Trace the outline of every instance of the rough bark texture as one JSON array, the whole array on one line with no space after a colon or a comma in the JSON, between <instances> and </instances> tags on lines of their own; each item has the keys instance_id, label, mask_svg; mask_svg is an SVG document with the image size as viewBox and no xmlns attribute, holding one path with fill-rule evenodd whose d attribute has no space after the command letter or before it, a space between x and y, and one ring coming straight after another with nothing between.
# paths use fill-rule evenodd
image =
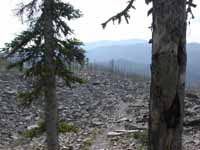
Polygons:
<instances>
[{"instance_id":1,"label":"rough bark texture","mask_svg":"<svg viewBox=\"0 0 200 150\"><path fill-rule=\"evenodd\" d=\"M150 102L149 137L149 150L181 150L182 141L181 139L183 122L184 98L185 84L186 62L186 0L153 0L153 40L152 47L151 84Z\"/></svg>"},{"instance_id":2,"label":"rough bark texture","mask_svg":"<svg viewBox=\"0 0 200 150\"><path fill-rule=\"evenodd\" d=\"M57 127L58 123L57 110L57 104L55 90L56 90L55 81L56 83L55 76L55 69L53 59L53 55L55 47L53 23L53 13L52 15L54 0L44 0L44 10L45 20L44 29L45 49L45 69L44 73L45 73L44 77L45 89L45 116L46 126L47 140L47 144L48 150L57 150L59 149L58 138L58 134Z\"/></svg>"}]
</instances>

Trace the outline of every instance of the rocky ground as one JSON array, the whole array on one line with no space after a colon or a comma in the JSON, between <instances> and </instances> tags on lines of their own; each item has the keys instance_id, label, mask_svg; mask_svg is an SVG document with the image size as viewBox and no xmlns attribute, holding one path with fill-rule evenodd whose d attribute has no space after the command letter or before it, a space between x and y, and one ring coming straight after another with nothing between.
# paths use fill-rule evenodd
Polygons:
<instances>
[{"instance_id":1,"label":"rocky ground","mask_svg":"<svg viewBox=\"0 0 200 150\"><path fill-rule=\"evenodd\" d=\"M57 97L59 104L59 111L60 119L71 124L79 129L79 133L70 133L60 134L59 140L61 145L61 150L142 150L146 149L148 108L149 92L149 81L136 81L132 79L127 79L120 77L114 76L108 73L92 73L82 72L82 76L87 80L87 83L82 85L74 84L71 89L65 87L62 81L58 80L57 91ZM44 134L31 140L26 138L22 134L23 132L35 126L40 119L43 118L42 103L36 103L30 108L19 108L17 105L17 98L16 100L17 91L21 91L27 88L27 84L17 72L1 72L0 75L0 150L40 150L45 149L45 136ZM200 117L200 92L196 90L187 91L185 103L186 111L185 123L183 141L184 150L200 150L200 129L198 120Z\"/></svg>"}]
</instances>

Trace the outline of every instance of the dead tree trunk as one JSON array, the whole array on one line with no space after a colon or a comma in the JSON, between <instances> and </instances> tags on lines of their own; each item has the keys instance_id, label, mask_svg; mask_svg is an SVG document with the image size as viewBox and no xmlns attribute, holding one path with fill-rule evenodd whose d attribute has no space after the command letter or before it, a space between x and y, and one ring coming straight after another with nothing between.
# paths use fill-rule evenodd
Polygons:
<instances>
[{"instance_id":1,"label":"dead tree trunk","mask_svg":"<svg viewBox=\"0 0 200 150\"><path fill-rule=\"evenodd\" d=\"M185 82L186 66L186 4L186 0L153 0L153 33L152 54L151 77L150 107L149 126L149 150L181 150L182 140L181 140L183 124L183 119Z\"/></svg>"}]
</instances>

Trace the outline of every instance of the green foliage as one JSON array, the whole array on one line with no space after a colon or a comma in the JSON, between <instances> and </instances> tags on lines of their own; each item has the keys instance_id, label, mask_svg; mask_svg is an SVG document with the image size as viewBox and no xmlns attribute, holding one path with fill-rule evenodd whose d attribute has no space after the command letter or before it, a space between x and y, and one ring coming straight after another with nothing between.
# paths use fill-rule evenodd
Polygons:
<instances>
[{"instance_id":1,"label":"green foliage","mask_svg":"<svg viewBox=\"0 0 200 150\"><path fill-rule=\"evenodd\" d=\"M42 95L41 92L42 94L42 91L40 87L36 88L33 89L33 90L22 92L18 92L17 95L18 103L20 106L29 107L33 101L33 100L37 99L39 95Z\"/></svg>"},{"instance_id":2,"label":"green foliage","mask_svg":"<svg viewBox=\"0 0 200 150\"><path fill-rule=\"evenodd\" d=\"M44 121L39 121L38 123L38 127L33 128L29 130L27 130L22 133L24 137L32 139L33 138L39 136L43 133L45 132L45 125Z\"/></svg>"},{"instance_id":3,"label":"green foliage","mask_svg":"<svg viewBox=\"0 0 200 150\"><path fill-rule=\"evenodd\" d=\"M24 131L22 134L25 138L29 138L31 139L35 137L37 137L44 133L46 131L45 126L45 122L46 121L42 120L38 122L37 127L33 128L29 130ZM59 133L69 133L67 132L78 133L79 131L79 129L74 126L74 125L66 123L67 122L61 121L60 121L58 125L58 129Z\"/></svg>"},{"instance_id":4,"label":"green foliage","mask_svg":"<svg viewBox=\"0 0 200 150\"><path fill-rule=\"evenodd\" d=\"M85 146L85 145L81 147L81 150L90 150L90 147L89 146Z\"/></svg>"},{"instance_id":5,"label":"green foliage","mask_svg":"<svg viewBox=\"0 0 200 150\"><path fill-rule=\"evenodd\" d=\"M37 133L37 129L33 129L31 130L27 130L23 132L23 136L26 138L30 138L31 139L35 137L36 137Z\"/></svg>"},{"instance_id":6,"label":"green foliage","mask_svg":"<svg viewBox=\"0 0 200 150\"><path fill-rule=\"evenodd\" d=\"M95 128L94 128L90 134L90 136L83 141L83 145L79 148L82 150L90 150L92 145L94 142L96 138L97 134L101 134L102 130Z\"/></svg>"},{"instance_id":7,"label":"green foliage","mask_svg":"<svg viewBox=\"0 0 200 150\"><path fill-rule=\"evenodd\" d=\"M92 144L92 139L87 139L89 140L84 141L84 144L87 146L91 146Z\"/></svg>"},{"instance_id":8,"label":"green foliage","mask_svg":"<svg viewBox=\"0 0 200 150\"><path fill-rule=\"evenodd\" d=\"M146 146L148 143L148 131L146 130L142 130L144 131L139 131L129 134L129 138L132 138L137 140L144 146Z\"/></svg>"},{"instance_id":9,"label":"green foliage","mask_svg":"<svg viewBox=\"0 0 200 150\"><path fill-rule=\"evenodd\" d=\"M41 131L45 131L45 122L42 120L41 119L38 123L38 127L39 127Z\"/></svg>"},{"instance_id":10,"label":"green foliage","mask_svg":"<svg viewBox=\"0 0 200 150\"><path fill-rule=\"evenodd\" d=\"M83 142L83 144L80 148L80 150L90 150L92 145L93 144L95 139L96 139L97 134L101 134L101 130L96 128L94 128L90 134Z\"/></svg>"},{"instance_id":11,"label":"green foliage","mask_svg":"<svg viewBox=\"0 0 200 150\"><path fill-rule=\"evenodd\" d=\"M10 43L6 43L3 51L7 58L16 60L8 66L8 70L9 69L17 67L21 71L23 71L24 75L29 78L33 78L32 87L28 90L18 94L18 95L21 100L21 104L29 105L32 101L36 99L43 94L43 90L45 86L45 78L49 72L46 65L46 56L44 28L45 22L44 1L32 0L28 4L20 3L18 10L17 15L22 17L29 26L27 30L22 32L15 37ZM74 31L66 24L65 19L70 20L76 19L82 16L80 10L76 9L69 3L64 3L60 0L53 0L53 6L52 11L53 15L52 22L53 22L54 42L55 49L53 51L53 73L64 80L67 86L69 86L73 83L77 82L84 83L84 81L78 77L72 72L71 68L71 64L74 63L80 64L82 66L85 62L85 51L81 47L83 43L75 38L71 38Z\"/></svg>"},{"instance_id":12,"label":"green foliage","mask_svg":"<svg viewBox=\"0 0 200 150\"><path fill-rule=\"evenodd\" d=\"M58 127L59 129L58 128L59 133L64 133L69 132L78 133L79 131L79 129L72 125L65 122L60 122Z\"/></svg>"},{"instance_id":13,"label":"green foliage","mask_svg":"<svg viewBox=\"0 0 200 150\"><path fill-rule=\"evenodd\" d=\"M145 150L145 146L141 145L142 146L139 146L138 150Z\"/></svg>"},{"instance_id":14,"label":"green foliage","mask_svg":"<svg viewBox=\"0 0 200 150\"><path fill-rule=\"evenodd\" d=\"M87 138L83 143L83 145L79 148L82 150L90 150L90 146L91 147L93 143L93 139L91 138Z\"/></svg>"}]
</instances>

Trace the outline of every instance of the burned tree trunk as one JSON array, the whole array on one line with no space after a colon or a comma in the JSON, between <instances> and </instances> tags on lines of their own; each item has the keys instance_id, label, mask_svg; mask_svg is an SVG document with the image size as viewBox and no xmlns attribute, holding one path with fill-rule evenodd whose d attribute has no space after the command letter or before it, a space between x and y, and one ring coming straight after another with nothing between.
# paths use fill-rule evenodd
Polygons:
<instances>
[{"instance_id":1,"label":"burned tree trunk","mask_svg":"<svg viewBox=\"0 0 200 150\"><path fill-rule=\"evenodd\" d=\"M149 126L149 150L181 150L182 141L181 139L183 124L184 97L185 85L186 63L186 0L153 0L153 33L152 54L151 77L150 109Z\"/></svg>"}]
</instances>

